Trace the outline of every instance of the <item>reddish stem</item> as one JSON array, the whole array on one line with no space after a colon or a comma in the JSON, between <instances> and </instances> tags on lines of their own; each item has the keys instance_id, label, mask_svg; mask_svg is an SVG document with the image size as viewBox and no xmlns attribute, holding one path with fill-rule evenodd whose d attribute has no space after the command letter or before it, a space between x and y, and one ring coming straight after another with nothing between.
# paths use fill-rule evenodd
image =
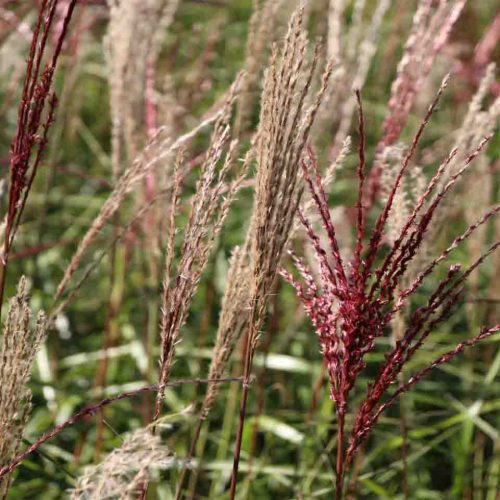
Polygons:
<instances>
[{"instance_id":1,"label":"reddish stem","mask_svg":"<svg viewBox=\"0 0 500 500\"><path fill-rule=\"evenodd\" d=\"M342 496L344 477L345 472L344 469L344 424L345 416L342 411L337 413L338 417L337 440L337 449L336 472L336 499L341 500Z\"/></svg>"},{"instance_id":2,"label":"reddish stem","mask_svg":"<svg viewBox=\"0 0 500 500\"><path fill-rule=\"evenodd\" d=\"M99 403L85 407L63 423L58 425L46 433L24 451L18 455L7 465L0 469L0 479L13 471L26 458L32 453L40 448L46 442L60 434L66 429L72 426L85 417L94 415L103 408L110 404L147 392L158 391L158 385L146 386L136 390L123 393L119 395L101 400ZM165 386L173 387L188 384L198 384L216 382L227 382L240 381L241 377L228 377L221 379L190 379L168 382Z\"/></svg>"},{"instance_id":3,"label":"reddish stem","mask_svg":"<svg viewBox=\"0 0 500 500\"><path fill-rule=\"evenodd\" d=\"M255 335L256 306L254 306L252 310L252 315L249 328L246 339L245 350L245 360L243 376L243 383L241 400L240 405L239 418L234 452L233 467L230 486L229 500L234 500L236 492L236 487L241 450L243 433L245 421L248 393L253 356L253 342Z\"/></svg>"}]
</instances>

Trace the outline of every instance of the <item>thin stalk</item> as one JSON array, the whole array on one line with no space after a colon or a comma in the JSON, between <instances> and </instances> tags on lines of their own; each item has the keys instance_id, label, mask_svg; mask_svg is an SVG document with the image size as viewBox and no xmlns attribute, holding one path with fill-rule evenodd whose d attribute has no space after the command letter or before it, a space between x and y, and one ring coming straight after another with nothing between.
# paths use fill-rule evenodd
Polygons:
<instances>
[{"instance_id":1,"label":"thin stalk","mask_svg":"<svg viewBox=\"0 0 500 500\"><path fill-rule=\"evenodd\" d=\"M317 409L317 405L322 390L324 386L326 371L326 363L322 361L320 372L313 384L312 391L311 401L304 423L305 424L307 433L316 433L316 429L314 427L314 420ZM299 484L301 475L300 469L303 469L304 465L302 465L304 462L303 456L305 447L299 447L296 462L297 462L296 469L296 487L295 492L296 496L301 497L303 493L300 488L303 485ZM304 470L302 484L306 479L306 473ZM305 465L306 469L307 465Z\"/></svg>"},{"instance_id":2,"label":"thin stalk","mask_svg":"<svg viewBox=\"0 0 500 500\"><path fill-rule=\"evenodd\" d=\"M244 382L243 383L242 395L240 405L238 428L236 438L233 466L230 488L230 494L229 496L230 500L234 500L236 492L236 487L239 464L244 426L245 420L248 395L248 387L247 378L248 372L246 368L243 377Z\"/></svg>"},{"instance_id":3,"label":"thin stalk","mask_svg":"<svg viewBox=\"0 0 500 500\"><path fill-rule=\"evenodd\" d=\"M402 395L399 401L399 421L402 440L401 454L402 470L401 475L402 491L404 500L408 500L409 496L407 471L408 467L407 459L408 453L408 435L407 414L405 400L404 396ZM399 312L395 315L392 330L392 342L394 346L404 338L405 326L405 322L403 313ZM403 385L405 381L404 374L404 368L402 368L398 378L399 385ZM397 289L399 292L400 288L398 285Z\"/></svg>"},{"instance_id":4,"label":"thin stalk","mask_svg":"<svg viewBox=\"0 0 500 500\"><path fill-rule=\"evenodd\" d=\"M147 300L147 306L146 329L144 337L144 342L147 360L146 369L146 380L152 384L155 377L155 360L154 351L158 322L158 303L154 294L151 293L156 284L154 276L150 274ZM145 424L152 420L152 402L149 394L145 394L141 403L142 404L143 420Z\"/></svg>"},{"instance_id":5,"label":"thin stalk","mask_svg":"<svg viewBox=\"0 0 500 500\"><path fill-rule=\"evenodd\" d=\"M43 444L62 433L66 429L72 426L86 417L93 416L106 406L129 398L138 396L145 392L153 392L158 391L158 385L147 386L112 397L106 398L95 404L84 407L63 423L59 424L44 434L31 445L13 459L11 462L0 469L0 479L15 470L20 463L24 460L32 453L38 450ZM230 377L219 379L182 379L165 383L167 387L176 387L188 384L206 384L212 382L228 382L241 381L241 378Z\"/></svg>"},{"instance_id":6,"label":"thin stalk","mask_svg":"<svg viewBox=\"0 0 500 500\"><path fill-rule=\"evenodd\" d=\"M473 465L472 484L472 500L479 500L483 497L484 491L483 475L484 469L484 456L485 438L483 432L478 432L475 438L474 447Z\"/></svg>"},{"instance_id":7,"label":"thin stalk","mask_svg":"<svg viewBox=\"0 0 500 500\"><path fill-rule=\"evenodd\" d=\"M195 500L196 494L196 488L199 475L201 469L201 465L204 451L208 436L209 431L208 427L202 427L202 431L198 440L198 444L196 454L199 458L198 459L198 465L193 471L190 478L187 496L188 500Z\"/></svg>"},{"instance_id":8,"label":"thin stalk","mask_svg":"<svg viewBox=\"0 0 500 500\"><path fill-rule=\"evenodd\" d=\"M113 245L110 256L111 262L111 266L109 275L110 283L108 298L106 319L104 333L102 341L103 356L98 366L95 387L101 390L105 387L108 364L108 350L113 344L111 329L111 323L113 319L112 305L112 297L115 284L116 249L116 245ZM100 410L97 416L94 458L98 463L102 448L104 428L104 410Z\"/></svg>"},{"instance_id":9,"label":"thin stalk","mask_svg":"<svg viewBox=\"0 0 500 500\"><path fill-rule=\"evenodd\" d=\"M249 455L247 475L246 476L247 490L249 490L252 481L253 473L253 460L257 445L257 441L259 430L259 419L264 412L265 404L265 394L266 368L268 356L272 340L279 330L279 303L278 299L280 287L280 281L277 281L273 287L272 296L272 301L271 314L268 322L267 335L262 347L261 351L263 355L263 364L259 371L257 379L256 409L252 433Z\"/></svg>"},{"instance_id":10,"label":"thin stalk","mask_svg":"<svg viewBox=\"0 0 500 500\"><path fill-rule=\"evenodd\" d=\"M341 412L338 412L337 445L336 473L336 500L341 500L342 496L344 477L344 442L344 422L345 416L342 410Z\"/></svg>"},{"instance_id":11,"label":"thin stalk","mask_svg":"<svg viewBox=\"0 0 500 500\"><path fill-rule=\"evenodd\" d=\"M349 480L348 489L346 497L349 500L357 500L356 492L360 473L364 458L365 451L363 446L361 446L355 457L350 473Z\"/></svg>"},{"instance_id":12,"label":"thin stalk","mask_svg":"<svg viewBox=\"0 0 500 500\"><path fill-rule=\"evenodd\" d=\"M313 386L311 401L305 422L307 426L310 425L314 418L314 414L316 413L317 405L320 396L324 386L325 378L327 374L327 367L324 361L321 364L320 372Z\"/></svg>"},{"instance_id":13,"label":"thin stalk","mask_svg":"<svg viewBox=\"0 0 500 500\"><path fill-rule=\"evenodd\" d=\"M402 396L399 401L400 417L400 430L402 438L401 456L402 464L402 471L401 476L402 488L403 496L404 500L409 500L408 473L408 436L407 415L405 402L405 398ZM400 383L404 385L404 377L402 372L399 377L400 379Z\"/></svg>"},{"instance_id":14,"label":"thin stalk","mask_svg":"<svg viewBox=\"0 0 500 500\"><path fill-rule=\"evenodd\" d=\"M225 413L222 425L221 436L216 456L216 461L221 461L226 458L230 445L233 423L233 416L237 408L238 388L238 384L231 384L225 407ZM210 487L208 498L214 498L221 493L224 486L221 480L221 473L219 472L215 477ZM240 367L240 363L237 363L232 370L232 376L234 376L241 371ZM200 459L203 454L199 454Z\"/></svg>"},{"instance_id":15,"label":"thin stalk","mask_svg":"<svg viewBox=\"0 0 500 500\"><path fill-rule=\"evenodd\" d=\"M336 468L336 464L334 460L332 460L331 455L332 451L336 448L337 437L336 433L330 437L327 441L321 437L318 432L318 436L315 440L317 441L317 458L304 474L304 478L302 490L304 498L310 498L312 495L312 485L321 473L321 469L325 463L329 464L332 471L333 486L335 487ZM329 432L330 426L328 423L325 432ZM316 438L316 435L311 436Z\"/></svg>"},{"instance_id":16,"label":"thin stalk","mask_svg":"<svg viewBox=\"0 0 500 500\"><path fill-rule=\"evenodd\" d=\"M120 222L118 214L115 214L114 221L114 243L111 251L110 284L109 294L107 308L106 324L103 341L103 345L104 355L99 366L96 381L97 388L105 388L109 362L108 355L108 349L115 346L118 340L119 334L119 328L117 322L117 316L122 299L123 291L123 283L125 267L125 251L121 242L115 240L119 233ZM100 455L103 443L103 435L105 426L104 417L104 409L98 415L96 429L95 454L96 460Z\"/></svg>"},{"instance_id":17,"label":"thin stalk","mask_svg":"<svg viewBox=\"0 0 500 500\"><path fill-rule=\"evenodd\" d=\"M0 265L0 321L1 323L2 313L2 306L4 298L5 282L6 274L7 258L7 254L4 254L3 260Z\"/></svg>"},{"instance_id":18,"label":"thin stalk","mask_svg":"<svg viewBox=\"0 0 500 500\"><path fill-rule=\"evenodd\" d=\"M198 418L198 420L192 440L190 448L188 453L187 460L189 460L195 455L197 446L199 439L204 420L203 418ZM175 500L179 500L181 497L183 484L187 475L188 468L185 464L182 469L181 474L177 483L175 495Z\"/></svg>"},{"instance_id":19,"label":"thin stalk","mask_svg":"<svg viewBox=\"0 0 500 500\"><path fill-rule=\"evenodd\" d=\"M243 376L243 383L238 423L234 453L233 467L230 486L229 500L234 500L236 492L236 487L238 472L241 450L243 433L246 415L246 409L247 405L249 384L253 357L253 340L255 337L255 322L257 314L257 308L255 304L252 310L250 325L246 338L245 351L245 360Z\"/></svg>"},{"instance_id":20,"label":"thin stalk","mask_svg":"<svg viewBox=\"0 0 500 500\"><path fill-rule=\"evenodd\" d=\"M210 262L207 266L206 276L207 276L204 301L199 330L197 346L200 350L206 347L208 335L210 329L211 317L214 309L215 299L214 268L214 264ZM198 376L203 372L203 360L201 357L195 365L193 376ZM195 392L193 399L196 400L199 394ZM214 254L216 254L219 248L214 248ZM193 388L197 391L198 387Z\"/></svg>"}]
</instances>

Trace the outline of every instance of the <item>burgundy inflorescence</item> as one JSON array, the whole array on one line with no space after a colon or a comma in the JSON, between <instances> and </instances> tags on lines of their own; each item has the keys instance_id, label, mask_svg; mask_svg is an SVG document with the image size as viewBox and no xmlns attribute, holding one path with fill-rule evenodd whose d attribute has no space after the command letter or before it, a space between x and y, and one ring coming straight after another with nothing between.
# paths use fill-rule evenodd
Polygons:
<instances>
[{"instance_id":1,"label":"burgundy inflorescence","mask_svg":"<svg viewBox=\"0 0 500 500\"><path fill-rule=\"evenodd\" d=\"M18 120L16 133L11 148L9 169L10 173L9 200L5 232L4 251L4 259L7 259L7 255L26 202L27 195L30 189L47 143L49 129L54 120L54 111L57 101L56 96L52 92L53 76L62 47L77 0L70 1L59 33L49 60L43 68L43 63L49 42L49 33L54 21L58 0L43 0L39 8L27 63L20 104L18 110Z\"/></svg>"},{"instance_id":2,"label":"burgundy inflorescence","mask_svg":"<svg viewBox=\"0 0 500 500\"><path fill-rule=\"evenodd\" d=\"M466 279L500 244L496 242L475 262L463 271L458 265L452 265L427 298L427 303L410 312L408 306L409 300L421 286L423 282L450 253L479 227L500 211L500 205L495 206L457 237L447 249L419 272L406 288L402 286L401 279L424 242L430 224L438 207L460 176L484 147L490 138L485 138L465 160L463 165L441 188L438 183L458 151L452 151L431 179L394 243L381 256L384 230L387 224L394 198L426 126L446 85L446 79L429 109L404 159L386 202L370 234L366 228L363 204L364 182L364 121L360 98L358 92L360 143L359 147L357 220L356 239L352 260L344 262L340 252L335 228L329 210L314 154L311 149L302 163L303 173L328 241L327 249L321 242L318 234L305 214L299 211L299 216L313 250L318 269L317 278L302 259L291 253L300 280L284 269L282 274L294 287L316 331L329 376L331 398L335 403L338 420L337 481L337 497L340 498L345 474L362 442L366 439L382 411L395 401L396 397L416 383L432 368L450 360L464 349L499 331L500 325L484 330L477 336L461 344L412 377L384 402L384 397L406 364L437 325L446 319L459 299ZM396 313L404 311L407 317L404 335L386 355L356 414L347 449L344 450L344 419L347 409L349 395L360 373L365 367L365 356L375 348L375 340L386 333Z\"/></svg>"}]
</instances>

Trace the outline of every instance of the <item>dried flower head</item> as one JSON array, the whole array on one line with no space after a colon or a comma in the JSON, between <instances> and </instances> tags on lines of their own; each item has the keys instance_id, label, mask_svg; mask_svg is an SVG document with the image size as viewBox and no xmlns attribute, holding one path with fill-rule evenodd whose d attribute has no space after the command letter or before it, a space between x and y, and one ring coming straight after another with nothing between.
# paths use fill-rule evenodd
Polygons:
<instances>
[{"instance_id":1,"label":"dried flower head","mask_svg":"<svg viewBox=\"0 0 500 500\"><path fill-rule=\"evenodd\" d=\"M145 102L148 67L154 67L159 52L163 34L171 23L180 0L108 0L110 18L107 35L104 42L106 56L109 69L109 77L111 93L113 175L117 179L122 172L123 159L121 153L124 145L129 158L136 158L140 143L138 139L143 137L145 117Z\"/></svg>"},{"instance_id":2,"label":"dried flower head","mask_svg":"<svg viewBox=\"0 0 500 500\"><path fill-rule=\"evenodd\" d=\"M231 355L238 339L248 320L250 300L250 287L251 280L249 256L249 237L243 247L236 247L233 251L226 283L226 288L222 303L218 329L213 357L210 366L208 380L220 379L224 374ZM218 391L219 383L209 383L201 411L201 418L206 418L212 407Z\"/></svg>"},{"instance_id":3,"label":"dried flower head","mask_svg":"<svg viewBox=\"0 0 500 500\"><path fill-rule=\"evenodd\" d=\"M201 168L201 174L196 187L187 224L183 231L183 241L181 247L179 260L174 273L175 210L180 187L180 179L178 175L171 211L165 266L160 334L161 338L161 349L159 387L155 409L155 419L159 415L165 384L169 378L176 346L179 338L180 330L186 321L191 301L209 257L215 239L219 233L231 205L246 174L248 164L244 164L234 181L228 182L226 178L235 163L237 152L237 141L231 141L229 123L233 103L236 97L236 85L234 91L229 95L219 119L215 125L210 144Z\"/></svg>"},{"instance_id":4,"label":"dried flower head","mask_svg":"<svg viewBox=\"0 0 500 500\"><path fill-rule=\"evenodd\" d=\"M25 426L31 410L31 391L27 388L36 354L45 337L46 329L46 319L43 313L39 313L34 329L30 324L31 316L26 289L26 281L23 276L19 282L17 295L10 300L7 314L4 323L0 349L0 468L7 465L17 454ZM0 479L0 496L5 497L10 481L10 475Z\"/></svg>"},{"instance_id":5,"label":"dried flower head","mask_svg":"<svg viewBox=\"0 0 500 500\"><path fill-rule=\"evenodd\" d=\"M354 7L352 25L345 35L343 43L330 44L330 48L337 47L341 50L340 61L343 74L341 83L330 88L331 95L324 102L329 104L323 108L325 113L331 114L331 109L337 106L340 108L338 128L334 140L331 156L336 157L348 133L356 107L356 101L352 93L352 89L363 89L367 78L369 70L377 50L378 43L381 33L382 22L391 4L390 0L378 0L372 15L368 21L363 21L363 13L365 5L365 0L356 0ZM337 6L330 9L336 15L330 18L329 30L334 38L339 38L342 33L336 34L336 30L340 27L344 10ZM330 57L338 57L338 53L334 51ZM343 3L332 0L331 4Z\"/></svg>"},{"instance_id":6,"label":"dried flower head","mask_svg":"<svg viewBox=\"0 0 500 500\"><path fill-rule=\"evenodd\" d=\"M240 418L235 450L230 493L230 498L234 498L250 377L254 353L259 340L259 330L264 318L268 299L274 283L282 256L290 234L303 189L299 177L300 165L314 120L327 88L333 65L328 63L324 73L321 86L311 105L306 108L306 101L314 76L318 58L318 46L309 68L304 69L307 44L307 35L303 28L304 5L293 14L280 54L274 47L269 66L265 74L256 147L257 171L253 213L249 231L252 235L250 252L251 272L250 301L250 317L246 344L243 389L240 411Z\"/></svg>"},{"instance_id":7,"label":"dried flower head","mask_svg":"<svg viewBox=\"0 0 500 500\"><path fill-rule=\"evenodd\" d=\"M149 428L141 428L126 436L122 445L114 450L105 457L103 461L96 465L87 467L83 475L79 477L75 486L70 495L70 499L101 500L121 499L125 500L137 498L145 481L150 478L150 470L170 467L175 459L165 445L161 443L160 437L153 435Z\"/></svg>"},{"instance_id":8,"label":"dried flower head","mask_svg":"<svg viewBox=\"0 0 500 500\"><path fill-rule=\"evenodd\" d=\"M221 115L220 109L201 122L191 130L174 140L160 128L144 150L119 178L114 188L102 206L99 213L92 223L82 239L69 263L59 284L55 296L55 303L60 299L74 274L77 270L83 257L89 248L94 242L105 225L117 211L127 196L137 184L148 172L160 165L176 151L187 143L203 129L218 119Z\"/></svg>"},{"instance_id":9,"label":"dried flower head","mask_svg":"<svg viewBox=\"0 0 500 500\"><path fill-rule=\"evenodd\" d=\"M252 241L251 256L253 280L251 301L257 313L256 318L262 319L268 294L272 287L281 257L289 235L302 192L302 187L299 180L300 163L312 124L327 87L332 71L332 64L328 65L323 76L322 85L313 103L306 110L305 101L310 89L317 62L317 52L300 87L300 76L304 66L307 43L307 37L302 27L303 7L292 18L280 56L275 49L271 58L271 63L265 75L256 151L257 165L256 188L253 217L251 225L254 236ZM257 336L251 341L255 344Z\"/></svg>"},{"instance_id":10,"label":"dried flower head","mask_svg":"<svg viewBox=\"0 0 500 500\"><path fill-rule=\"evenodd\" d=\"M431 0L419 0L413 19L413 24L397 69L397 73L392 85L385 119L382 126L383 134L377 146L377 153L383 161L385 148L394 146L398 140L407 122L411 110L420 91L428 78L436 58L446 42L465 5L466 0L456 0L449 2L440 2L436 3ZM373 202L383 184L380 177L383 166L377 163L370 173L370 192L369 203ZM463 150L468 152L468 147Z\"/></svg>"},{"instance_id":11,"label":"dried flower head","mask_svg":"<svg viewBox=\"0 0 500 500\"><path fill-rule=\"evenodd\" d=\"M406 122L415 99L425 82L433 66L435 59L446 42L453 27L460 15L466 2L465 0L458 0L436 3L431 0L420 0L413 19L413 24L397 69L397 75L393 82L386 116L383 126L383 135L379 148L393 145L397 141Z\"/></svg>"},{"instance_id":12,"label":"dried flower head","mask_svg":"<svg viewBox=\"0 0 500 500\"><path fill-rule=\"evenodd\" d=\"M242 84L235 125L235 129L238 136L247 129L253 111L256 93L258 84L265 61L266 54L272 40L278 12L285 0L253 0L253 13L249 23L249 30L247 41L245 67L245 73Z\"/></svg>"}]
</instances>

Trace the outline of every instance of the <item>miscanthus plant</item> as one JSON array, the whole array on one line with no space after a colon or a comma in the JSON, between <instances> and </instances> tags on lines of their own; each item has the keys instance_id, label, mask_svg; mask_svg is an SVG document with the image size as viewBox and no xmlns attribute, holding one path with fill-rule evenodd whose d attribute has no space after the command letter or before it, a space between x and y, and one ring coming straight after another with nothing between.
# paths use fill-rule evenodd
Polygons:
<instances>
[{"instance_id":1,"label":"miscanthus plant","mask_svg":"<svg viewBox=\"0 0 500 500\"><path fill-rule=\"evenodd\" d=\"M331 476L336 498L342 498L381 415L432 370L499 331L498 319L490 316L472 336L412 373L416 354L462 302L480 290L475 272L491 255L498 270L498 217L493 245L485 246L500 205L489 205L496 186L484 151L492 138L500 110L495 91L495 65L489 64L495 21L476 55L483 62L471 70L477 92L445 158L448 133L436 128L439 139L428 146L421 144L449 80L445 79L409 145L401 144L413 112L433 83L438 58L466 5L466 0L417 0L407 40L398 45L401 26L396 26L386 54L378 55L392 1L254 0L243 61L235 78L229 59L220 60L218 30L225 23L208 19L210 35L193 65L186 63L186 29L165 61L163 39L189 4L232 12L239 19L239 2L193 2L174 0L40 0L33 11L31 44L21 66L20 101L8 163L9 173L0 243L0 300L14 278L14 245L29 239L30 191L35 190L34 207L41 197L37 186L56 113L54 82L59 57L63 50L91 46L107 22L104 44L110 109L105 137L98 137L93 124L82 134L94 152L109 140L109 173L92 167L92 175L109 175L109 192L84 225L69 223L75 246L72 254L54 248L58 260L68 264L57 271L35 267L34 294L47 291L48 313L33 323L24 278L4 311L0 350L0 498L41 469L13 471L49 443L64 450L52 463L65 459L75 478L61 480L56 488L68 488L72 498L152 498L171 493L176 499L244 495L266 461L291 460L289 450L266 450L257 461L259 417L276 409L274 402L266 408L264 392L269 387L259 350L266 352L275 336L284 344L289 338L283 325L293 305L278 308L279 273L290 283L316 331L328 380L336 445L313 450L322 457L335 448ZM474 161L490 186L466 208L465 227L440 253L432 241L454 206L462 201L456 190ZM360 90L370 97L370 67L376 62L387 67L399 47L403 51L387 96L386 116L368 140ZM344 219L330 207L327 193L354 142L358 144L356 204ZM313 401L318 394L291 378L280 385L291 394L295 420L304 420L318 442L321 432L299 402L299 391ZM28 385L40 351L57 376L67 368L69 382L43 378L41 391L32 397ZM91 322L80 315L86 285L95 279L95 299L106 318L103 333L93 310ZM94 384L87 384L88 373L59 358L76 351L90 371L92 359L100 358ZM60 320L68 317L76 336L70 350L65 337L52 341ZM461 243L471 248L467 268L449 261ZM68 417L64 389L80 395L82 406ZM51 208L59 233L68 216L65 201ZM111 406L140 396L142 405L128 411L112 414ZM15 24L25 11L19 5L11 12L0 6L0 17ZM141 351L135 364L113 358L131 353L131 345ZM359 126L356 142L348 134L357 105ZM195 386L200 405L186 403L187 386ZM309 44L309 32L327 34L325 43ZM61 99L74 115L69 83ZM57 394L47 404L49 418L39 400L52 390ZM390 346L377 367L372 361L383 345ZM282 489L276 493L268 480L264 494L281 499ZM49 181L43 204L58 192ZM92 250L106 238L111 225L113 234L92 258ZM73 442L70 434L76 424L85 429ZM226 396L223 419L218 416L218 400ZM498 298L498 282L493 281L488 297ZM69 81L88 77L71 68ZM243 228L229 235L227 226L235 222ZM301 255L295 252L305 234L307 243ZM355 238L351 249L343 240L346 233ZM94 271L109 270L109 283ZM245 197L254 204L243 217ZM81 191L85 203L98 194ZM328 4L327 23L317 22ZM200 361L194 346L211 357ZM72 17L79 28L68 37ZM64 176L63 196L72 189ZM222 67L229 75L219 86ZM29 484L15 490L32 493ZM324 170L319 165L326 157L330 162ZM288 269L288 252L296 270ZM213 347L207 348L213 325ZM254 385L256 362L261 370ZM305 458L295 470L309 466ZM438 168L429 167L445 156Z\"/></svg>"},{"instance_id":2,"label":"miscanthus plant","mask_svg":"<svg viewBox=\"0 0 500 500\"><path fill-rule=\"evenodd\" d=\"M302 161L302 171L323 228L327 236L325 245L306 214L299 209L299 217L313 251L318 269L316 274L302 258L292 255L300 280L284 269L282 274L294 287L317 333L330 384L330 396L335 405L337 419L336 498L342 498L345 477L359 448L368 438L380 415L433 368L450 361L464 350L500 331L500 324L484 328L474 337L461 343L413 375L398 388L393 389L402 370L433 331L448 318L461 298L467 277L491 254L500 246L500 241L496 242L464 270L457 264L450 265L444 278L435 277L437 282L432 291L426 293L425 304L414 308L411 300L421 289L424 280L437 272L439 266L459 244L466 240L479 228L500 211L500 205L494 206L453 240L446 250L420 269L405 287L401 285L412 263L426 243L427 231L440 205L461 176L484 147L490 137L484 138L473 151L467 152L461 167L443 184L439 183L458 152L458 148L453 149L434 174L418 199L409 215L400 225L398 235L390 245L383 244L386 225L391 224L391 212L398 209L394 202L427 124L447 83L446 77L420 126L401 163L385 204L372 227L368 225L365 207L365 125L360 95L357 91L359 111L359 158L357 170L358 188L356 211L356 240L352 259L343 259L316 159L312 150ZM351 394L366 364L366 356L376 348L377 339L386 336L397 313L407 318L404 332L379 365L376 376L368 385L364 399L356 410L349 405ZM349 433L346 428L346 414L354 411L354 423Z\"/></svg>"}]
</instances>

